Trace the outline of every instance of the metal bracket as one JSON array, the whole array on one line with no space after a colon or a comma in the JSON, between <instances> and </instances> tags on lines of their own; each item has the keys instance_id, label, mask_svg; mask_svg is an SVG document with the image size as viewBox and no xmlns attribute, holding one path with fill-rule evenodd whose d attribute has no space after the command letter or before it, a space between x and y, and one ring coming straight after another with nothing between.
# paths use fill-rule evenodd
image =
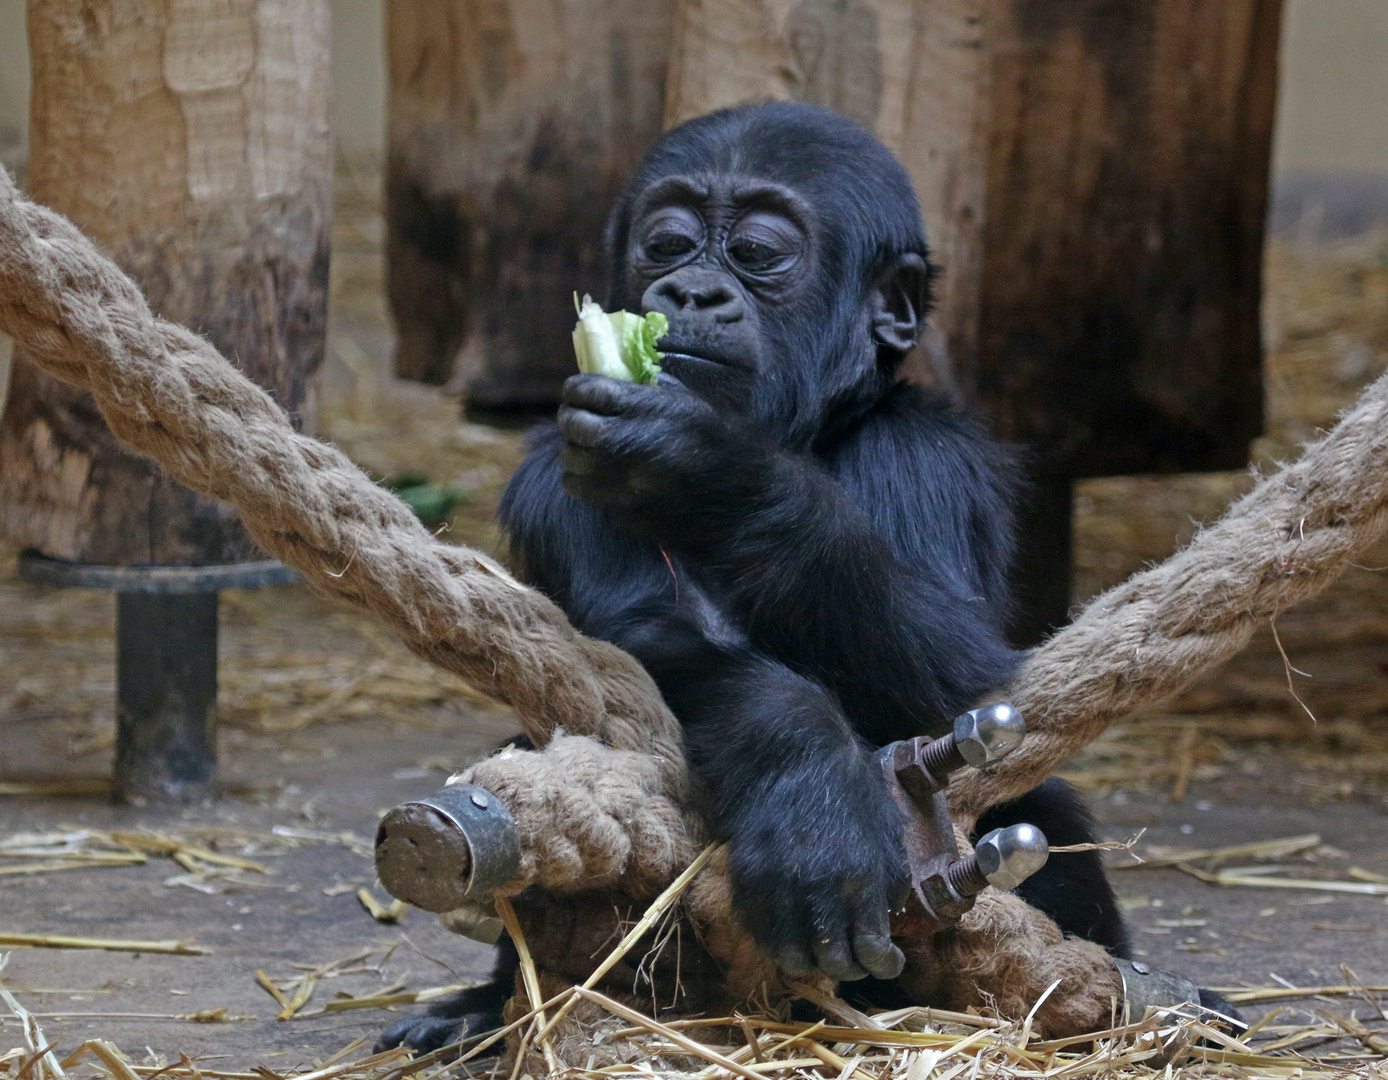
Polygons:
<instances>
[{"instance_id":1,"label":"metal bracket","mask_svg":"<svg viewBox=\"0 0 1388 1080\"><path fill-rule=\"evenodd\" d=\"M1168 1013L1184 1006L1200 1007L1199 989L1194 982L1182 976L1135 961L1116 959L1114 963L1121 977L1124 997L1123 1007L1128 1023L1140 1022L1152 1011ZM1150 1068L1161 1068L1168 1064L1194 1041L1192 1035L1177 1033L1163 1042L1158 1031L1139 1039L1139 1047L1149 1036L1158 1053L1143 1062Z\"/></svg>"},{"instance_id":2,"label":"metal bracket","mask_svg":"<svg viewBox=\"0 0 1388 1080\"><path fill-rule=\"evenodd\" d=\"M167 595L213 593L229 588L252 588L295 583L301 579L297 572L275 560L204 566L186 565L101 565L80 563L47 557L33 550L26 550L18 557L17 570L21 579L34 583L60 587L92 588L123 593L163 594Z\"/></svg>"},{"instance_id":3,"label":"metal bracket","mask_svg":"<svg viewBox=\"0 0 1388 1080\"><path fill-rule=\"evenodd\" d=\"M376 836L376 863L379 880L391 895L425 910L441 913L456 911L493 893L515 876L520 864L520 833L508 809L496 796L475 784L457 783L392 809L381 819Z\"/></svg>"},{"instance_id":4,"label":"metal bracket","mask_svg":"<svg viewBox=\"0 0 1388 1080\"><path fill-rule=\"evenodd\" d=\"M1200 1006L1199 988L1190 979L1140 962L1118 959L1114 961L1122 979L1125 1004L1129 1009L1130 1022L1141 1021L1148 1008L1169 1009L1187 1005Z\"/></svg>"},{"instance_id":5,"label":"metal bracket","mask_svg":"<svg viewBox=\"0 0 1388 1080\"><path fill-rule=\"evenodd\" d=\"M973 906L975 896L991 884L1007 890L1044 865L1048 851L1044 836L1033 827L1021 825L988 834L973 855L961 860L946 795L950 774L965 767L985 768L1008 756L1025 738L1025 720L1009 704L997 703L965 712L954 720L952 734L941 738L917 737L888 744L877 753L890 795L903 814L903 840L908 863L910 891L904 910L892 916L893 934L920 939L951 926Z\"/></svg>"}]
</instances>

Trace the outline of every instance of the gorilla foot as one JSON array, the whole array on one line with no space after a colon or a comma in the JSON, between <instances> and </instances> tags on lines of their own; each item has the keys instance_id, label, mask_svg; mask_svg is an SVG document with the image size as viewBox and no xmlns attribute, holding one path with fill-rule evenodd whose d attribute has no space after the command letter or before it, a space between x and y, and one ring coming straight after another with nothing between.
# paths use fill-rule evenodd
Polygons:
<instances>
[{"instance_id":1,"label":"gorilla foot","mask_svg":"<svg viewBox=\"0 0 1388 1080\"><path fill-rule=\"evenodd\" d=\"M423 1014L402 1018L385 1029L375 1044L374 1051L378 1052L403 1045L421 1055L454 1044L471 1035L480 1035L504 1026L500 1010L493 1012L475 1012L460 1016L442 1016ZM489 1056L504 1050L504 1044L499 1042L483 1056Z\"/></svg>"},{"instance_id":2,"label":"gorilla foot","mask_svg":"<svg viewBox=\"0 0 1388 1080\"><path fill-rule=\"evenodd\" d=\"M377 1053L398 1046L410 1047L418 1054L428 1053L469 1037L475 1037L504 1026L503 1009L515 986L515 976L519 968L518 953L509 938L503 938L498 947L494 969L488 983L466 988L431 1004L425 1012L401 1018L384 1030L374 1048ZM483 1056L500 1053L504 1046L499 1042Z\"/></svg>"}]
</instances>

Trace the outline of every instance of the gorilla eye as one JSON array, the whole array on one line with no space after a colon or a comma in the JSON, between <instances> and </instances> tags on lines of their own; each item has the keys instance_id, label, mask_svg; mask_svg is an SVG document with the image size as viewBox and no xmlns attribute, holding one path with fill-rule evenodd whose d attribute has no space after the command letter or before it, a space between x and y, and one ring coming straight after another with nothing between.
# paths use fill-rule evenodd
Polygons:
<instances>
[{"instance_id":1,"label":"gorilla eye","mask_svg":"<svg viewBox=\"0 0 1388 1080\"><path fill-rule=\"evenodd\" d=\"M638 225L633 237L636 252L640 258L652 263L669 263L687 256L698 248L704 233L704 224L700 217L685 206L665 206L659 208Z\"/></svg>"},{"instance_id":2,"label":"gorilla eye","mask_svg":"<svg viewBox=\"0 0 1388 1080\"><path fill-rule=\"evenodd\" d=\"M774 268L785 258L780 251L768 244L751 239L743 238L734 241L728 245L728 252L743 268L755 272L764 272Z\"/></svg>"},{"instance_id":3,"label":"gorilla eye","mask_svg":"<svg viewBox=\"0 0 1388 1080\"><path fill-rule=\"evenodd\" d=\"M758 209L750 212L738 222L725 242L725 252L740 270L752 274L769 274L786 269L794 262L804 243L803 233L795 222L780 213Z\"/></svg>"},{"instance_id":4,"label":"gorilla eye","mask_svg":"<svg viewBox=\"0 0 1388 1080\"><path fill-rule=\"evenodd\" d=\"M660 260L674 259L687 254L695 248L696 242L693 238L683 233L669 231L655 234L646 241L645 250L648 257Z\"/></svg>"}]
</instances>

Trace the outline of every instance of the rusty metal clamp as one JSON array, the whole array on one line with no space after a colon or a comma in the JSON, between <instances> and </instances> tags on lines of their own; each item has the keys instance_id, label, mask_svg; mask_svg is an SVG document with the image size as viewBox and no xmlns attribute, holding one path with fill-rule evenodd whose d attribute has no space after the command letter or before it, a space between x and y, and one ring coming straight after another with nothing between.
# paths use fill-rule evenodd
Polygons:
<instances>
[{"instance_id":1,"label":"rusty metal clamp","mask_svg":"<svg viewBox=\"0 0 1388 1080\"><path fill-rule=\"evenodd\" d=\"M1021 824L993 831L980 839L973 854L961 859L945 794L951 774L966 765L984 769L1003 759L1021 744L1026 726L1020 713L1007 704L994 704L964 713L955 719L951 735L937 739L919 737L892 743L878 751L891 796L904 815L903 835L910 875L910 890L905 909L892 917L893 936L926 937L953 924L973 906L975 897L990 885L1003 890L1012 889L1044 865L1050 852L1044 835L1034 826Z\"/></svg>"}]
</instances>

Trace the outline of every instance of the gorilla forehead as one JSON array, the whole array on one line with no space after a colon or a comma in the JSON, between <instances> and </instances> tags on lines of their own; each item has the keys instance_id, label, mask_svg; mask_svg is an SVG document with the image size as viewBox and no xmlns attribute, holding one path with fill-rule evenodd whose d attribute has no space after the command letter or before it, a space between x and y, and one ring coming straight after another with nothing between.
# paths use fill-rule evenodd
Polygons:
<instances>
[{"instance_id":1,"label":"gorilla forehead","mask_svg":"<svg viewBox=\"0 0 1388 1080\"><path fill-rule=\"evenodd\" d=\"M784 184L806 199L815 211L817 225L830 247L841 251L852 270L861 273L908 251L926 255L926 243L917 200L906 171L885 146L857 123L822 108L804 103L778 102L720 110L686 122L666 133L641 162L614 212L609 233L613 256L619 267L624 257L634 201L649 186L670 176L750 178Z\"/></svg>"}]
</instances>

